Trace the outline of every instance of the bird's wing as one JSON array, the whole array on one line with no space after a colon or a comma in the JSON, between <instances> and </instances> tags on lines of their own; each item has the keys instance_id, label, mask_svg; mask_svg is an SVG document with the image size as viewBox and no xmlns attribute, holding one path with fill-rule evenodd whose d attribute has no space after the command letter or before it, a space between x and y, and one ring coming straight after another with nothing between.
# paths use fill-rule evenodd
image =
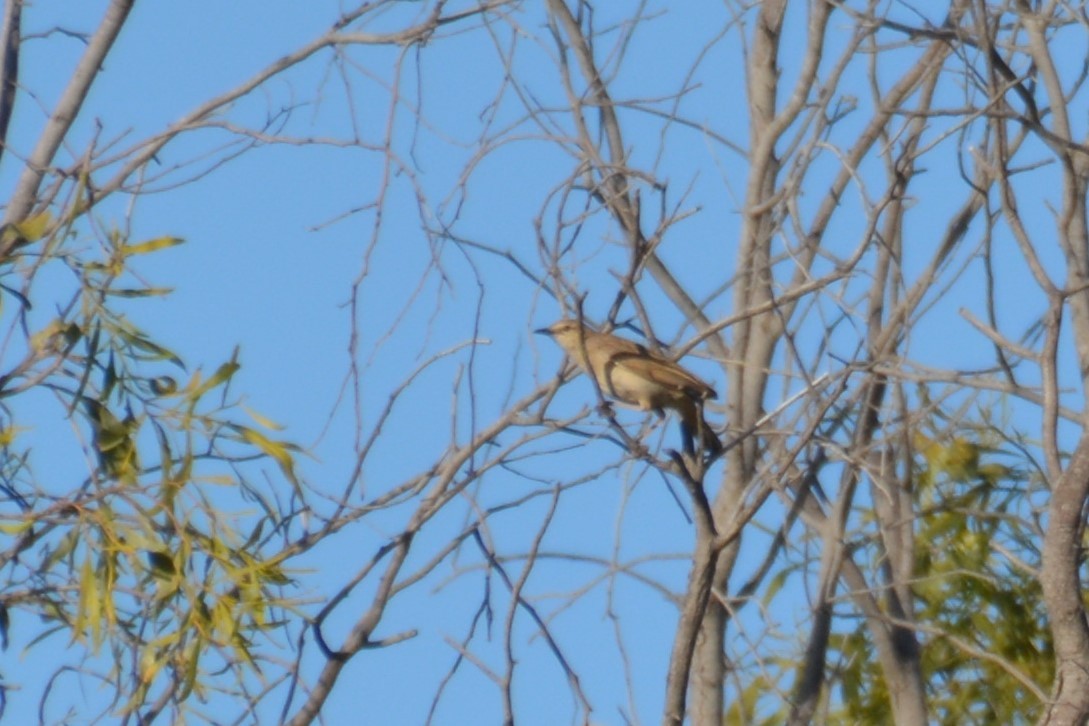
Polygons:
<instances>
[{"instance_id":1,"label":"bird's wing","mask_svg":"<svg viewBox=\"0 0 1089 726\"><path fill-rule=\"evenodd\" d=\"M717 394L712 387L673 361L656 355L633 343L638 350L633 352L617 352L612 359L612 365L621 366L641 377L698 399L717 398Z\"/></svg>"}]
</instances>

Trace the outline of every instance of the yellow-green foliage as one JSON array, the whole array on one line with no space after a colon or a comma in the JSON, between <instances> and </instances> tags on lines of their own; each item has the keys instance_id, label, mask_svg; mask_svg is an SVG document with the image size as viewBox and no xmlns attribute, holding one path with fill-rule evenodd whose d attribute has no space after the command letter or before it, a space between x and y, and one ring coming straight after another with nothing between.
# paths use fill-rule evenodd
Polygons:
<instances>
[{"instance_id":1,"label":"yellow-green foliage","mask_svg":"<svg viewBox=\"0 0 1089 726\"><path fill-rule=\"evenodd\" d=\"M17 542L6 547L4 607L0 607L0 635L6 636L9 609L27 610L52 623L29 647L59 631L88 652L114 661L107 679L116 688L117 715L141 708L150 694L172 687L175 706L211 687L213 674L233 669L239 678L258 673L263 635L284 621L275 612L292 606L281 591L290 581L280 551L266 554L266 534L282 524L276 507L270 505L243 479L247 466L282 472L288 481L286 497L302 495L293 466L297 448L268 434L261 416L248 416L230 400L229 388L239 369L238 352L206 378L199 370L188 374L179 355L137 326L111 301L164 295L168 290L148 286L130 270L135 260L178 246L182 240L166 236L130 244L119 231L108 234L97 257L86 249L65 253L65 240L78 238L70 227L58 228L50 215L39 215L9 230L25 243L35 241L52 255L31 262L67 267L78 284L71 302L39 330L28 328L19 360L8 348L0 389L9 400L39 387L52 393L57 421L71 420L70 430L85 453L85 475L70 482L38 482L33 471L35 432L4 411L0 424L0 472L13 504L0 509L0 531ZM8 323L26 302L4 285Z\"/></svg>"},{"instance_id":2,"label":"yellow-green foliage","mask_svg":"<svg viewBox=\"0 0 1089 726\"><path fill-rule=\"evenodd\" d=\"M1029 495L1035 480L1023 471L1003 465L998 459L1026 459L1019 449L1005 452L991 430L963 431L943 439L915 435L916 458L911 480L916 501L914 605L930 714L934 722L946 724L982 723L1030 723L1039 716L1053 676L1052 646L1039 586L1030 569L1039 566L1038 533L1034 532ZM864 626L854 632L833 641L842 663L837 676L842 698L842 718L849 723L891 723L890 697Z\"/></svg>"}]
</instances>

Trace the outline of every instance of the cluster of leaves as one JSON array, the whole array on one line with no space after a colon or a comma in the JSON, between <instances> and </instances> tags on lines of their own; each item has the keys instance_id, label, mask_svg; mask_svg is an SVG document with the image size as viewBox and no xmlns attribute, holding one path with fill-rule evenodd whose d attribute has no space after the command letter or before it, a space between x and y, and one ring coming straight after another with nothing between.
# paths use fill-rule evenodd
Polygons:
<instances>
[{"instance_id":1,"label":"cluster of leaves","mask_svg":"<svg viewBox=\"0 0 1089 726\"><path fill-rule=\"evenodd\" d=\"M273 425L250 411L251 424L239 422L240 407L229 399L229 387L239 367L237 353L208 376L187 373L181 358L125 316L120 300L163 296L170 290L143 285L132 271L133 260L180 244L170 236L130 244L119 231L105 234L98 253L71 249L78 236L69 225L42 213L4 234L16 236L21 247L8 269L3 291L20 304L2 316L9 334L0 359L0 531L8 538L0 556L5 573L0 590L0 627L6 647L9 626L21 611L41 617L48 625L29 642L28 651L59 638L81 644L89 657L79 667L112 686L113 700L105 707L118 714L181 705L193 694L202 699L213 686L209 675L228 668L236 671L235 688L257 669L261 656L256 644L284 622L275 614L294 605L284 594L288 513L293 503L279 500L272 489L252 486L246 473L263 460L273 462L293 486L287 500L297 500L300 490L294 474L295 447L264 432ZM35 458L52 456L58 442L20 425L21 400L32 395L52 408L61 424L66 418L86 461L69 482L41 481L34 471ZM34 329L30 286L46 265L66 270L76 282L52 319Z\"/></svg>"},{"instance_id":2,"label":"cluster of leaves","mask_svg":"<svg viewBox=\"0 0 1089 726\"><path fill-rule=\"evenodd\" d=\"M915 465L911 478L915 503L915 616L923 626L923 677L928 689L928 705L935 720L942 723L1026 723L1035 721L1044 705L1041 696L1048 691L1055 671L1052 645L1037 575L1041 534L1032 495L1043 485L1031 467L1015 468L999 462L1012 460L1032 464L1024 446L1003 440L996 427L966 428L951 435L914 435ZM866 630L861 627L836 639L843 663L836 677L841 689L842 715L847 722L881 723L892 719L891 700L880 670L868 654L873 651Z\"/></svg>"},{"instance_id":3,"label":"cluster of leaves","mask_svg":"<svg viewBox=\"0 0 1089 726\"><path fill-rule=\"evenodd\" d=\"M1044 479L1031 455L1032 447L1003 433L1003 428L989 424L954 424L937 413L927 428L914 434L912 464L901 485L912 490L915 552L912 590L928 707L934 722L949 724L976 723L1034 723L1042 713L1054 675L1054 654L1038 574L1042 536L1040 501L1046 501ZM830 634L829 648L832 656L825 696L829 723L893 723L893 704L869 630L861 618L843 621L849 627ZM796 659L763 656L757 665L761 674L746 681L726 709L725 722L732 724L774 724L789 721L791 683L799 668ZM803 564L794 562L778 572L763 595L766 607L789 578L799 575ZM879 568L883 550L874 547Z\"/></svg>"}]
</instances>

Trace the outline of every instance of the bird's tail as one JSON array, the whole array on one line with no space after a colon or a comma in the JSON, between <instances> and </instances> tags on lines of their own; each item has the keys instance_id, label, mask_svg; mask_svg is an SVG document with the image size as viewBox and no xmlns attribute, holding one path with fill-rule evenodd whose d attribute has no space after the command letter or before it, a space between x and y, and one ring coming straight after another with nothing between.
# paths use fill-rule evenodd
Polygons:
<instances>
[{"instance_id":1,"label":"bird's tail","mask_svg":"<svg viewBox=\"0 0 1089 726\"><path fill-rule=\"evenodd\" d=\"M698 438L701 442L701 449L712 454L717 454L723 447L722 443L705 419L702 405L692 402L691 406L684 407L681 411L681 425L682 445L686 453L691 454L695 453L694 441Z\"/></svg>"}]
</instances>

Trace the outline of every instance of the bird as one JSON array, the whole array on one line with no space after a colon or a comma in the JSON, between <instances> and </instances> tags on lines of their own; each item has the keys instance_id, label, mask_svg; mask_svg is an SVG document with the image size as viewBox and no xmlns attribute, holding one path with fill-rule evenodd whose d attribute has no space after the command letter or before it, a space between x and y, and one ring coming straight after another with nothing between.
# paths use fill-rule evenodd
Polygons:
<instances>
[{"instance_id":1,"label":"bird","mask_svg":"<svg viewBox=\"0 0 1089 726\"><path fill-rule=\"evenodd\" d=\"M699 436L704 449L717 454L722 448L722 443L703 417L703 405L706 400L717 398L715 389L677 363L631 340L599 331L574 319L564 318L545 328L537 329L536 333L551 337L575 362L581 369L594 377L602 394L625 406L643 411L653 411L660 417L664 416L664 409L671 409L680 416L682 444L686 453L694 454L694 437Z\"/></svg>"}]
</instances>

